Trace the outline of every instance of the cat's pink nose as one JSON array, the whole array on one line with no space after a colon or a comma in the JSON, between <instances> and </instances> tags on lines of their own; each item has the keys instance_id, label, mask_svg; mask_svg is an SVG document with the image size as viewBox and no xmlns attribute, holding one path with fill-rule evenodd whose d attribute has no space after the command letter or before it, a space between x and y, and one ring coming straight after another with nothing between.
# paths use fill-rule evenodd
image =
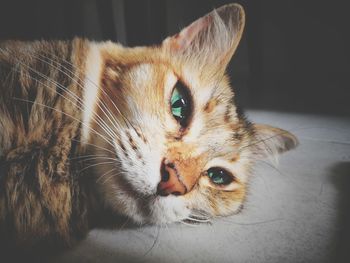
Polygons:
<instances>
[{"instance_id":1,"label":"cat's pink nose","mask_svg":"<svg viewBox=\"0 0 350 263\"><path fill-rule=\"evenodd\" d=\"M183 195L187 193L187 188L183 182L181 180L180 175L177 170L175 164L169 162L163 161L161 167L161 180L157 188L157 194L161 196L167 196L171 194L174 195Z\"/></svg>"}]
</instances>

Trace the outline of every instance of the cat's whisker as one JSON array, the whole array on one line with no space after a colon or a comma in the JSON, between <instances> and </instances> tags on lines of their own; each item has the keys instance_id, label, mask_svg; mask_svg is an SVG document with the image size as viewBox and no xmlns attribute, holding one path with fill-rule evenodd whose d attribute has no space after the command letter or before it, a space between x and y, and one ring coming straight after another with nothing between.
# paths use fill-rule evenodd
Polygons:
<instances>
[{"instance_id":1,"label":"cat's whisker","mask_svg":"<svg viewBox=\"0 0 350 263\"><path fill-rule=\"evenodd\" d=\"M42 104L35 101L31 101L23 99L16 98L12 98L15 99L28 102L51 109L61 113L71 118L72 118L83 125L86 126L82 121L76 118L71 115L64 112L56 109L47 105ZM112 146L114 145L106 138L106 137L99 133L95 130L88 126L87 126L90 130L101 137L101 138ZM109 135L108 132L107 134Z\"/></svg>"},{"instance_id":2,"label":"cat's whisker","mask_svg":"<svg viewBox=\"0 0 350 263\"><path fill-rule=\"evenodd\" d=\"M108 157L102 156L98 156L96 157L89 157L91 158L86 157L85 160L83 157L81 160L77 159L76 160L83 162L87 162L89 161L102 159L107 160L112 160L116 162L117 163L121 163L120 160L119 160L115 158Z\"/></svg>"},{"instance_id":3,"label":"cat's whisker","mask_svg":"<svg viewBox=\"0 0 350 263\"><path fill-rule=\"evenodd\" d=\"M279 135L288 134L288 132L287 131L283 131L278 133L277 133L269 137L258 140L248 144L249 145L244 145L240 147L240 150L250 147L254 146L258 144L263 143L265 144L266 142L267 141L275 138L281 136ZM271 147L269 147L266 145L269 149Z\"/></svg>"},{"instance_id":4,"label":"cat's whisker","mask_svg":"<svg viewBox=\"0 0 350 263\"><path fill-rule=\"evenodd\" d=\"M77 74L69 69L63 65L59 64L59 62L50 58L50 57L40 54L38 55L44 58L45 58L45 59L41 59L40 57L34 55L36 58L45 63L53 67L67 76L72 79L72 81L76 82L81 88L82 86L78 81L74 79L70 76L64 71L57 67L50 64L45 60L46 58L53 63L55 63L63 68L79 79L77 80L83 81ZM112 126L117 130L121 129L118 122L105 104L103 100L101 100L99 96L97 105L103 113L108 119ZM97 85L86 76L86 79L89 81L96 87L101 91L102 91L105 96L108 96L109 100L113 103L114 107L118 110L118 112L123 118L127 120L117 107L114 102L109 96L106 92ZM126 123L129 127L129 125L133 128L136 133L138 133L138 132L132 123L128 121ZM73 67L75 67L74 65L67 61L61 58L57 58L69 64ZM141 128L140 131L142 134L144 138L145 136ZM111 134L118 138L114 132ZM80 71L80 69L76 69L76 71ZM108 129L112 130L109 126ZM54 56L56 55L52 54L50 55ZM108 134L112 137L110 133ZM104 128L105 132L108 132L105 130ZM95 113L97 116L96 112ZM110 119L112 118L113 120Z\"/></svg>"},{"instance_id":5,"label":"cat's whisker","mask_svg":"<svg viewBox=\"0 0 350 263\"><path fill-rule=\"evenodd\" d=\"M202 219L203 220L210 220L210 216L206 215L202 215L191 212L190 216L193 217L194 217L200 220Z\"/></svg>"},{"instance_id":6,"label":"cat's whisker","mask_svg":"<svg viewBox=\"0 0 350 263\"><path fill-rule=\"evenodd\" d=\"M197 217L208 218L209 218L213 217L206 212L202 210L196 209L195 209L191 211L191 215L193 215Z\"/></svg>"},{"instance_id":7,"label":"cat's whisker","mask_svg":"<svg viewBox=\"0 0 350 263\"><path fill-rule=\"evenodd\" d=\"M190 216L191 217L201 220L201 219L204 220L208 220L212 217L211 216L205 213L201 213L198 211L191 211Z\"/></svg>"},{"instance_id":8,"label":"cat's whisker","mask_svg":"<svg viewBox=\"0 0 350 263\"><path fill-rule=\"evenodd\" d=\"M107 183L113 178L120 175L120 173L113 173L113 174L106 178L102 183L102 184L106 184Z\"/></svg>"},{"instance_id":9,"label":"cat's whisker","mask_svg":"<svg viewBox=\"0 0 350 263\"><path fill-rule=\"evenodd\" d=\"M57 91L53 89L49 86L37 79L33 77L28 74L26 74L28 77L38 82L43 85L49 89L50 89L57 93L57 94L73 104L75 103L73 102L62 94L58 93L57 92ZM79 109L80 107L80 109L82 108L77 105ZM56 84L60 85L59 83ZM23 100L22 98L21 100Z\"/></svg>"},{"instance_id":10,"label":"cat's whisker","mask_svg":"<svg viewBox=\"0 0 350 263\"><path fill-rule=\"evenodd\" d=\"M155 246L159 238L160 232L161 225L160 227L159 224L157 229L158 229L156 236L152 245L146 252L143 256L145 256L151 252Z\"/></svg>"},{"instance_id":11,"label":"cat's whisker","mask_svg":"<svg viewBox=\"0 0 350 263\"><path fill-rule=\"evenodd\" d=\"M71 140L79 143L82 143L87 145L92 146L98 149L111 153L111 154L115 155L115 152L111 151L111 150L101 146L91 143L90 143L83 141L75 139L73 139Z\"/></svg>"},{"instance_id":12,"label":"cat's whisker","mask_svg":"<svg viewBox=\"0 0 350 263\"><path fill-rule=\"evenodd\" d=\"M96 162L97 161L100 160L105 160L113 162L113 164L119 165L123 165L122 164L120 160L118 160L111 158L89 158L91 159L84 160L80 160L80 162L85 162L96 163ZM96 161L92 162L90 161Z\"/></svg>"},{"instance_id":13,"label":"cat's whisker","mask_svg":"<svg viewBox=\"0 0 350 263\"><path fill-rule=\"evenodd\" d=\"M188 226L193 227L197 227L199 224L196 222L192 222L192 221L188 219L184 219L184 220L179 221L180 223L185 225Z\"/></svg>"},{"instance_id":14,"label":"cat's whisker","mask_svg":"<svg viewBox=\"0 0 350 263\"><path fill-rule=\"evenodd\" d=\"M121 127L118 121L115 119L114 114L112 114L110 110L106 105L104 101L99 97L97 99L98 101L97 106L101 109L104 114L108 119L110 123L114 126L115 129L120 129ZM108 115L107 115L105 111L107 111ZM104 109L101 108L102 105ZM101 106L99 105L101 102ZM111 119L112 117L113 121Z\"/></svg>"},{"instance_id":15,"label":"cat's whisker","mask_svg":"<svg viewBox=\"0 0 350 263\"><path fill-rule=\"evenodd\" d=\"M118 230L122 230L127 226L131 219L130 217L127 217L125 221L123 223L118 229Z\"/></svg>"},{"instance_id":16,"label":"cat's whisker","mask_svg":"<svg viewBox=\"0 0 350 263\"><path fill-rule=\"evenodd\" d=\"M22 65L26 67L34 73L35 73L42 77L46 80L58 86L59 89L66 92L74 98L75 98L76 102L81 104L79 105L83 105L83 103L81 99L75 94L59 83L49 78L49 77L42 73L36 70L22 62L18 59L15 58L16 61ZM109 136L113 137L118 137L103 120L98 114L94 114L99 118L100 122L94 118L93 118L95 121ZM74 105L76 104L71 100L62 94L57 92L56 90L37 79L29 74L26 74L28 77L34 80L43 85L49 89L57 93L57 94L65 99ZM83 110L82 106L76 105L79 109ZM0 51L5 52L7 52L0 48Z\"/></svg>"},{"instance_id":17,"label":"cat's whisker","mask_svg":"<svg viewBox=\"0 0 350 263\"><path fill-rule=\"evenodd\" d=\"M208 219L200 219L189 216L187 219L188 219L195 222L202 223L208 223L211 221Z\"/></svg>"},{"instance_id":18,"label":"cat's whisker","mask_svg":"<svg viewBox=\"0 0 350 263\"><path fill-rule=\"evenodd\" d=\"M59 83L50 78L41 72L38 71L16 58L14 58L18 63L26 67L31 71L36 74L37 74L42 77L46 80L54 84L58 85L61 90L66 92L70 95L77 100L81 99L75 94ZM28 74L26 74L27 76L33 78L31 79L38 81L39 83L43 83L42 82ZM6 51L0 48L0 52L1 50L4 54ZM17 69L16 71L20 73ZM74 104L71 100L68 101L72 102ZM55 90L51 88L51 89L55 91Z\"/></svg>"},{"instance_id":19,"label":"cat's whisker","mask_svg":"<svg viewBox=\"0 0 350 263\"><path fill-rule=\"evenodd\" d=\"M273 163L271 161L271 163L267 161L260 159L251 157L249 158L257 162L260 162L270 167L271 168L272 168L279 173L279 174L284 176L285 174L280 171L277 166Z\"/></svg>"},{"instance_id":20,"label":"cat's whisker","mask_svg":"<svg viewBox=\"0 0 350 263\"><path fill-rule=\"evenodd\" d=\"M101 162L92 164L86 167L85 167L78 172L78 174L79 174L88 169L94 167L101 165L111 164L115 164L115 162L108 161L110 162Z\"/></svg>"},{"instance_id":21,"label":"cat's whisker","mask_svg":"<svg viewBox=\"0 0 350 263\"><path fill-rule=\"evenodd\" d=\"M114 168L117 170L117 171L110 176L105 180L104 180L102 184L106 184L110 179L116 176L121 177L125 177L125 175L129 172L127 171L121 166L118 166ZM139 200L140 199L145 197L143 195L142 197L137 194L139 193L135 193L135 201Z\"/></svg>"},{"instance_id":22,"label":"cat's whisker","mask_svg":"<svg viewBox=\"0 0 350 263\"><path fill-rule=\"evenodd\" d=\"M279 221L286 220L283 218L277 218L260 221L252 222L247 222L241 223L243 222L236 222L232 220L230 220L224 217L220 216L220 221L226 222L232 224L243 226L248 226L261 225L265 224L272 223Z\"/></svg>"},{"instance_id":23,"label":"cat's whisker","mask_svg":"<svg viewBox=\"0 0 350 263\"><path fill-rule=\"evenodd\" d=\"M107 96L115 108L122 117L127 123L130 123L126 117L122 114L120 110L109 96L100 86L95 83L87 76L85 76L86 80L87 80L102 92L103 92L103 94ZM70 62L62 58L60 58L55 55L51 53L49 54L53 56L60 60L70 65L75 68L76 71L82 72L82 71ZM43 56L51 61L57 63L57 64L59 63L46 56L39 54L39 55ZM62 65L62 67L73 74L75 73L71 71ZM99 101L103 103L104 102L99 99L101 98L98 98ZM113 120L117 123L118 123L115 119ZM82 81L79 77L77 78ZM111 113L110 115L113 117L113 116ZM111 123L113 123L112 121Z\"/></svg>"},{"instance_id":24,"label":"cat's whisker","mask_svg":"<svg viewBox=\"0 0 350 263\"><path fill-rule=\"evenodd\" d=\"M40 57L35 56L37 59L51 66L67 76L68 77L84 90L85 88L79 81L83 82L83 80L74 72L64 66L60 64L56 61L51 59L50 57L39 54L39 56L41 56L49 60L53 63L57 63L57 64L65 69L74 76L78 79L78 81L70 76L64 71L60 69L60 68L50 64L45 60L40 58ZM120 129L120 128L119 124L103 101L102 101L100 97L96 97L99 103L97 103L97 106L108 119L111 124L113 125L116 130ZM102 120L101 119L98 115L95 110L92 109L94 115L98 116L100 120ZM95 86L101 90L103 90L98 86L92 82L94 86ZM103 121L105 125L104 126L110 127ZM81 103L82 106L87 106L83 103ZM81 101L80 97L78 99ZM74 93L75 97L78 97L75 95ZM113 121L111 119L112 117Z\"/></svg>"},{"instance_id":25,"label":"cat's whisker","mask_svg":"<svg viewBox=\"0 0 350 263\"><path fill-rule=\"evenodd\" d=\"M109 126L108 126L103 122L101 123L100 121L96 121L96 122L99 126L111 139L116 138L118 138L118 136L114 131L113 132Z\"/></svg>"},{"instance_id":26,"label":"cat's whisker","mask_svg":"<svg viewBox=\"0 0 350 263\"><path fill-rule=\"evenodd\" d=\"M110 128L100 117L101 116L95 115L102 121L97 120L94 118L93 118L95 121L99 126L102 129L112 138L114 137L118 137ZM35 78L28 74L26 74L28 77L38 82L48 88L52 90L65 99L70 102L74 105L75 103L68 98L62 94L57 92L56 90L39 80ZM54 82L54 84L58 85L59 88L65 91L67 91L67 89L65 87L54 81L53 81L44 75L42 75L42 77L51 82ZM75 105L80 109L83 110L79 105ZM34 70L35 73L40 74L42 74L41 73ZM27 68L32 69L28 66L23 64L23 65L29 67ZM79 101L76 101L81 103L79 104L83 104Z\"/></svg>"},{"instance_id":27,"label":"cat's whisker","mask_svg":"<svg viewBox=\"0 0 350 263\"><path fill-rule=\"evenodd\" d=\"M17 100L26 102L35 104L52 110L56 111L65 115L71 118L79 123L83 124L81 125L87 125L80 120L71 115L59 110L44 104L38 103L39 102L24 99L13 97L14 100ZM99 133L91 127L87 126L90 129L96 134L98 135L106 142L111 146L114 147L113 143L106 138L106 137Z\"/></svg>"},{"instance_id":28,"label":"cat's whisker","mask_svg":"<svg viewBox=\"0 0 350 263\"><path fill-rule=\"evenodd\" d=\"M91 154L87 154L89 155L82 155L70 158L68 159L71 160L77 160L86 158L95 157L109 157L105 155Z\"/></svg>"},{"instance_id":29,"label":"cat's whisker","mask_svg":"<svg viewBox=\"0 0 350 263\"><path fill-rule=\"evenodd\" d=\"M96 182L98 183L102 178L111 173L115 171L116 170L118 169L116 168L114 168L106 172L97 178ZM105 182L104 180L103 185Z\"/></svg>"}]
</instances>

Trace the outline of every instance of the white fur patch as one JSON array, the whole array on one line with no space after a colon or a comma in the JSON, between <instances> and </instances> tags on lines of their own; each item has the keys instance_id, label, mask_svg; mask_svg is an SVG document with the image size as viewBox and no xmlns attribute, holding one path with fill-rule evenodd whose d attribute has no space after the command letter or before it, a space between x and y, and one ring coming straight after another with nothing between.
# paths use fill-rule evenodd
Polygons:
<instances>
[{"instance_id":1,"label":"white fur patch","mask_svg":"<svg viewBox=\"0 0 350 263\"><path fill-rule=\"evenodd\" d=\"M151 223L160 224L165 224L169 223L176 222L186 219L190 214L190 210L187 206L186 201L183 197L167 196L169 197L158 197L155 201L153 205L153 209L151 217Z\"/></svg>"},{"instance_id":2,"label":"white fur patch","mask_svg":"<svg viewBox=\"0 0 350 263\"><path fill-rule=\"evenodd\" d=\"M91 120L94 114L97 100L98 100L98 96L100 81L100 77L102 66L102 62L99 48L97 44L93 42L91 42L89 51L86 62L86 68L85 72L86 72L84 84L84 91L83 106L84 110L83 115L83 141L88 142L91 128L90 127Z\"/></svg>"}]
</instances>

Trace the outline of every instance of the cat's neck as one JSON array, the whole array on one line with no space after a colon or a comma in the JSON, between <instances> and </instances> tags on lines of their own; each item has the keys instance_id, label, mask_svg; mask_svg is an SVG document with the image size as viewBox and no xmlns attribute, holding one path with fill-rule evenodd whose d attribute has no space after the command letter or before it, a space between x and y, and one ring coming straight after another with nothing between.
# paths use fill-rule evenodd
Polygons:
<instances>
[{"instance_id":1,"label":"cat's neck","mask_svg":"<svg viewBox=\"0 0 350 263\"><path fill-rule=\"evenodd\" d=\"M86 58L83 97L82 129L82 140L87 143L88 143L93 133L97 133L92 126L92 121L95 117L95 113L100 94L101 93L100 82L102 67L102 61L100 49L100 45L94 42L90 42Z\"/></svg>"}]
</instances>

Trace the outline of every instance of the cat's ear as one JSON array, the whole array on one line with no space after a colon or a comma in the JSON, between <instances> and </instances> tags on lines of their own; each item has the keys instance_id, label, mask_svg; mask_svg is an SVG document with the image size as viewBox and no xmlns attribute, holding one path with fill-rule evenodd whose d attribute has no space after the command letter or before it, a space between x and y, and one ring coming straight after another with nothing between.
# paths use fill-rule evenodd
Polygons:
<instances>
[{"instance_id":1,"label":"cat's ear","mask_svg":"<svg viewBox=\"0 0 350 263\"><path fill-rule=\"evenodd\" d=\"M276 156L276 155L295 148L298 144L298 139L291 133L285 130L267 125L263 124L254 124L255 136L256 140L253 144L255 149L255 153L260 157L263 158Z\"/></svg>"},{"instance_id":2,"label":"cat's ear","mask_svg":"<svg viewBox=\"0 0 350 263\"><path fill-rule=\"evenodd\" d=\"M235 4L229 4L219 8L200 18L185 28L179 33L164 40L162 45L169 51L174 54L179 54L185 57L189 62L195 60L197 63L209 65L216 65L225 68L233 55L241 38L245 22L245 14L242 6Z\"/></svg>"}]
</instances>

